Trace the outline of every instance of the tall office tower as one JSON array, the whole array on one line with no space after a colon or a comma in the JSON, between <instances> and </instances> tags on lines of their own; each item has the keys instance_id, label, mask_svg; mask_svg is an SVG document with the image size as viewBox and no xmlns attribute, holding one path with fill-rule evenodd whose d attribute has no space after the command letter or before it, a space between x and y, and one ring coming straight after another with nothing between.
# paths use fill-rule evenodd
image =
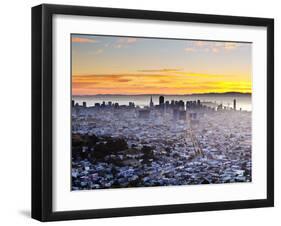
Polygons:
<instances>
[{"instance_id":1,"label":"tall office tower","mask_svg":"<svg viewBox=\"0 0 281 226\"><path fill-rule=\"evenodd\" d=\"M180 109L183 110L185 106L185 104L183 100L180 100L178 104L179 104Z\"/></svg>"},{"instance_id":2,"label":"tall office tower","mask_svg":"<svg viewBox=\"0 0 281 226\"><path fill-rule=\"evenodd\" d=\"M152 98L152 97L151 95L150 102L150 107L152 108L154 105Z\"/></svg>"},{"instance_id":3,"label":"tall office tower","mask_svg":"<svg viewBox=\"0 0 281 226\"><path fill-rule=\"evenodd\" d=\"M187 114L185 110L180 110L179 113L179 120L186 120L187 118Z\"/></svg>"},{"instance_id":4,"label":"tall office tower","mask_svg":"<svg viewBox=\"0 0 281 226\"><path fill-rule=\"evenodd\" d=\"M72 101L72 107L76 106L75 105L75 101L73 99Z\"/></svg>"},{"instance_id":5,"label":"tall office tower","mask_svg":"<svg viewBox=\"0 0 281 226\"><path fill-rule=\"evenodd\" d=\"M146 109L140 109L139 112L139 118L144 119L148 119L150 115L150 110Z\"/></svg>"},{"instance_id":6,"label":"tall office tower","mask_svg":"<svg viewBox=\"0 0 281 226\"><path fill-rule=\"evenodd\" d=\"M86 102L83 102L83 107L86 107Z\"/></svg>"},{"instance_id":7,"label":"tall office tower","mask_svg":"<svg viewBox=\"0 0 281 226\"><path fill-rule=\"evenodd\" d=\"M177 109L173 109L173 120L176 120L174 121L179 120L179 110Z\"/></svg>"},{"instance_id":8,"label":"tall office tower","mask_svg":"<svg viewBox=\"0 0 281 226\"><path fill-rule=\"evenodd\" d=\"M190 109L191 105L191 101L187 101L186 104L186 110Z\"/></svg>"},{"instance_id":9,"label":"tall office tower","mask_svg":"<svg viewBox=\"0 0 281 226\"><path fill-rule=\"evenodd\" d=\"M159 99L159 105L163 105L164 103L164 96L160 96Z\"/></svg>"},{"instance_id":10,"label":"tall office tower","mask_svg":"<svg viewBox=\"0 0 281 226\"><path fill-rule=\"evenodd\" d=\"M236 112L236 99L234 99L233 102L233 108Z\"/></svg>"}]
</instances>

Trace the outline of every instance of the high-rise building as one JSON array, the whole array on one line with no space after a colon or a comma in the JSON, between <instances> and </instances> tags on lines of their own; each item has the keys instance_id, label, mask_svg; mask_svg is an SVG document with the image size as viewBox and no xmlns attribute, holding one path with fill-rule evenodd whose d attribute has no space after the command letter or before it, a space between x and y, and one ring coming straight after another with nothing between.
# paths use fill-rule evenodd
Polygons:
<instances>
[{"instance_id":1,"label":"high-rise building","mask_svg":"<svg viewBox=\"0 0 281 226\"><path fill-rule=\"evenodd\" d=\"M181 100L178 102L179 108L183 110L185 106L185 104L183 100Z\"/></svg>"},{"instance_id":2,"label":"high-rise building","mask_svg":"<svg viewBox=\"0 0 281 226\"><path fill-rule=\"evenodd\" d=\"M197 120L197 113L195 112L191 112L193 113L189 113L189 118L192 120Z\"/></svg>"},{"instance_id":3,"label":"high-rise building","mask_svg":"<svg viewBox=\"0 0 281 226\"><path fill-rule=\"evenodd\" d=\"M217 107L217 110L222 110L223 109L223 105L221 104L220 103Z\"/></svg>"},{"instance_id":4,"label":"high-rise building","mask_svg":"<svg viewBox=\"0 0 281 226\"><path fill-rule=\"evenodd\" d=\"M187 114L185 110L180 110L179 113L179 119L182 120L186 120L187 118L187 116L186 118Z\"/></svg>"},{"instance_id":5,"label":"high-rise building","mask_svg":"<svg viewBox=\"0 0 281 226\"><path fill-rule=\"evenodd\" d=\"M75 101L73 99L72 101L72 107L76 106L75 105Z\"/></svg>"},{"instance_id":6,"label":"high-rise building","mask_svg":"<svg viewBox=\"0 0 281 226\"><path fill-rule=\"evenodd\" d=\"M153 107L154 105L152 98L152 97L151 95L150 102L150 107Z\"/></svg>"},{"instance_id":7,"label":"high-rise building","mask_svg":"<svg viewBox=\"0 0 281 226\"><path fill-rule=\"evenodd\" d=\"M186 104L186 110L190 109L191 107L191 101L187 101Z\"/></svg>"},{"instance_id":8,"label":"high-rise building","mask_svg":"<svg viewBox=\"0 0 281 226\"><path fill-rule=\"evenodd\" d=\"M150 110L146 109L140 109L139 112L139 118L144 119L148 119L150 114Z\"/></svg>"},{"instance_id":9,"label":"high-rise building","mask_svg":"<svg viewBox=\"0 0 281 226\"><path fill-rule=\"evenodd\" d=\"M83 102L83 107L86 107L86 102Z\"/></svg>"},{"instance_id":10,"label":"high-rise building","mask_svg":"<svg viewBox=\"0 0 281 226\"><path fill-rule=\"evenodd\" d=\"M163 105L164 103L164 96L160 96L159 99L159 105Z\"/></svg>"},{"instance_id":11,"label":"high-rise building","mask_svg":"<svg viewBox=\"0 0 281 226\"><path fill-rule=\"evenodd\" d=\"M134 108L135 106L134 102L129 102L129 107Z\"/></svg>"},{"instance_id":12,"label":"high-rise building","mask_svg":"<svg viewBox=\"0 0 281 226\"><path fill-rule=\"evenodd\" d=\"M233 108L236 112L236 99L234 99L233 102Z\"/></svg>"},{"instance_id":13,"label":"high-rise building","mask_svg":"<svg viewBox=\"0 0 281 226\"><path fill-rule=\"evenodd\" d=\"M179 120L179 110L177 109L173 109L173 120L176 120L174 121Z\"/></svg>"}]
</instances>

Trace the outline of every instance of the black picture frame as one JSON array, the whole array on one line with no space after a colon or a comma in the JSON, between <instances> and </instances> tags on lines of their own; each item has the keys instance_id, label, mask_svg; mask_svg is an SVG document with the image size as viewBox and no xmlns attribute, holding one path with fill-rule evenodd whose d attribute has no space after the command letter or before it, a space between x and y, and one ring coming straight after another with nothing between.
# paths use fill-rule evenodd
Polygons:
<instances>
[{"instance_id":1,"label":"black picture frame","mask_svg":"<svg viewBox=\"0 0 281 226\"><path fill-rule=\"evenodd\" d=\"M240 17L234 16L209 15L171 12L152 11L124 9L58 5L43 4L32 8L32 218L42 221L50 221L95 218L115 217L143 215L203 211L236 209L266 207L274 206L274 20L266 18ZM52 111L52 100L53 96L52 91L52 19L54 14L75 15L119 18L140 19L189 22L219 24L236 25L259 26L267 28L267 151L267 199L233 201L185 204L177 204L123 208L118 208L87 210L79 210L56 212L52 210Z\"/></svg>"}]
</instances>

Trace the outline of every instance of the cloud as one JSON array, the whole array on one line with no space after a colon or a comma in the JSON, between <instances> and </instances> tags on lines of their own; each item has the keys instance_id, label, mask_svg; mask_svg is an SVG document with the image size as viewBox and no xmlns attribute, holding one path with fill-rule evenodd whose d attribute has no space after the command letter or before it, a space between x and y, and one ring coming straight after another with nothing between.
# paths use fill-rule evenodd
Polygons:
<instances>
[{"instance_id":1,"label":"cloud","mask_svg":"<svg viewBox=\"0 0 281 226\"><path fill-rule=\"evenodd\" d=\"M206 41L193 41L194 45L198 47L202 47L206 45Z\"/></svg>"},{"instance_id":2,"label":"cloud","mask_svg":"<svg viewBox=\"0 0 281 226\"><path fill-rule=\"evenodd\" d=\"M126 38L122 37L123 38L119 38L116 43L113 47L119 49L125 47L134 43L137 42L137 38L130 37Z\"/></svg>"},{"instance_id":3,"label":"cloud","mask_svg":"<svg viewBox=\"0 0 281 226\"><path fill-rule=\"evenodd\" d=\"M211 49L213 53L218 53L220 51L219 48L215 47L212 47Z\"/></svg>"},{"instance_id":4,"label":"cloud","mask_svg":"<svg viewBox=\"0 0 281 226\"><path fill-rule=\"evenodd\" d=\"M88 38L76 37L72 37L72 43L95 43L98 42L94 39Z\"/></svg>"},{"instance_id":5,"label":"cloud","mask_svg":"<svg viewBox=\"0 0 281 226\"><path fill-rule=\"evenodd\" d=\"M165 68L163 69L148 69L138 70L138 72L176 72L184 70L180 68Z\"/></svg>"},{"instance_id":6,"label":"cloud","mask_svg":"<svg viewBox=\"0 0 281 226\"><path fill-rule=\"evenodd\" d=\"M178 94L195 93L218 92L218 91L225 92L235 91L250 92L251 90L251 81L237 79L237 76L222 75L218 76L209 74L198 74L185 72L185 74L180 74L181 72L177 72L173 73L153 74L149 73L105 74L77 75L72 75L72 88L73 94L88 94L86 95L95 94L148 94L155 93ZM179 73L179 75L175 75L175 73Z\"/></svg>"},{"instance_id":7,"label":"cloud","mask_svg":"<svg viewBox=\"0 0 281 226\"><path fill-rule=\"evenodd\" d=\"M184 49L186 50L184 51L189 52L195 52L195 49L191 47L188 47Z\"/></svg>"},{"instance_id":8,"label":"cloud","mask_svg":"<svg viewBox=\"0 0 281 226\"><path fill-rule=\"evenodd\" d=\"M206 52L219 53L219 52L227 50L227 51L231 50L235 50L237 48L242 46L241 44L234 42L228 42L210 41L193 41L189 42L187 47L183 49L187 52Z\"/></svg>"},{"instance_id":9,"label":"cloud","mask_svg":"<svg viewBox=\"0 0 281 226\"><path fill-rule=\"evenodd\" d=\"M122 44L118 44L114 46L114 48L118 48L119 49L123 47L123 45Z\"/></svg>"},{"instance_id":10,"label":"cloud","mask_svg":"<svg viewBox=\"0 0 281 226\"><path fill-rule=\"evenodd\" d=\"M137 38L128 38L127 41L127 43L135 43L137 40Z\"/></svg>"},{"instance_id":11,"label":"cloud","mask_svg":"<svg viewBox=\"0 0 281 226\"><path fill-rule=\"evenodd\" d=\"M232 50L237 48L237 43L232 43L234 42L230 43L224 43L224 49L228 50Z\"/></svg>"},{"instance_id":12,"label":"cloud","mask_svg":"<svg viewBox=\"0 0 281 226\"><path fill-rule=\"evenodd\" d=\"M120 43L127 44L135 43L137 40L137 38L130 37L126 38L123 38L123 37L117 40L119 41L116 42Z\"/></svg>"},{"instance_id":13,"label":"cloud","mask_svg":"<svg viewBox=\"0 0 281 226\"><path fill-rule=\"evenodd\" d=\"M118 79L115 81L120 82L126 82L124 83L131 81L131 79L127 79L123 78L124 79Z\"/></svg>"},{"instance_id":14,"label":"cloud","mask_svg":"<svg viewBox=\"0 0 281 226\"><path fill-rule=\"evenodd\" d=\"M104 50L102 49L98 49L93 52L94 55L98 55L104 52Z\"/></svg>"},{"instance_id":15,"label":"cloud","mask_svg":"<svg viewBox=\"0 0 281 226\"><path fill-rule=\"evenodd\" d=\"M210 42L208 41L203 41L199 40L201 41L188 41L188 45L185 49L184 47L184 51L189 53L196 52L209 52L210 50Z\"/></svg>"},{"instance_id":16,"label":"cloud","mask_svg":"<svg viewBox=\"0 0 281 226\"><path fill-rule=\"evenodd\" d=\"M211 77L213 79L221 78L226 75L219 74L215 74L199 73L194 72L182 71L178 71L180 72L175 72L176 74L188 77L192 78L190 77L205 78L209 78Z\"/></svg>"}]
</instances>

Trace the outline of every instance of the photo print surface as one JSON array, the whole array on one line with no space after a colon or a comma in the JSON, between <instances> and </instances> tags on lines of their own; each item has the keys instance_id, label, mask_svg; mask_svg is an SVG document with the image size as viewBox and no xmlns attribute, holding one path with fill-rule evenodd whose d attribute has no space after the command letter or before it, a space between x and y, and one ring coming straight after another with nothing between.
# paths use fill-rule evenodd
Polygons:
<instances>
[{"instance_id":1,"label":"photo print surface","mask_svg":"<svg viewBox=\"0 0 281 226\"><path fill-rule=\"evenodd\" d=\"M244 42L174 39L76 34L71 34L72 94L72 140L71 191L82 190L157 186L238 183L251 182L252 156L251 107L252 83L252 43Z\"/></svg>"}]
</instances>

